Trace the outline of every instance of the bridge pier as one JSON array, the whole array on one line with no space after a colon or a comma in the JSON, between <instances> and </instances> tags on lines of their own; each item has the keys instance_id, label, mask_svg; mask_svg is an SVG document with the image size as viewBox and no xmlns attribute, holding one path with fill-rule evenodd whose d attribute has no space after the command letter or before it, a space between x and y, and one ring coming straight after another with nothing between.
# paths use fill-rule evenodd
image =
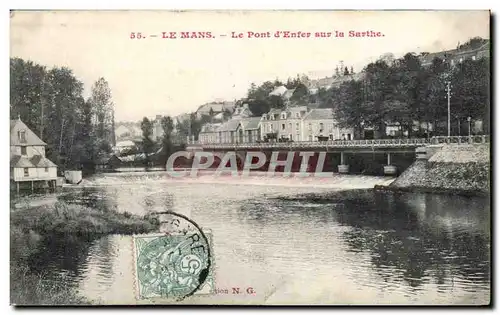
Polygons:
<instances>
[{"instance_id":1,"label":"bridge pier","mask_svg":"<svg viewBox=\"0 0 500 315\"><path fill-rule=\"evenodd\" d=\"M345 174L349 173L349 165L344 162L346 162L345 159L344 152L341 151L341 158L340 165L338 165L338 172L341 174Z\"/></svg>"},{"instance_id":2,"label":"bridge pier","mask_svg":"<svg viewBox=\"0 0 500 315\"><path fill-rule=\"evenodd\" d=\"M391 154L389 151L387 154L387 164L388 165L384 166L384 174L387 175L393 176L397 174L397 167L393 165L391 165Z\"/></svg>"}]
</instances>

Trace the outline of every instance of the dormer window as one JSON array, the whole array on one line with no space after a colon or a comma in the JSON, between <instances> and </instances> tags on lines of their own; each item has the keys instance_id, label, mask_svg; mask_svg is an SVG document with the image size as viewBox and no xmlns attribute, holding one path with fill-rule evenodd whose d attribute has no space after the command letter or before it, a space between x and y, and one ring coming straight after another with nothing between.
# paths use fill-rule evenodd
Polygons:
<instances>
[{"instance_id":1,"label":"dormer window","mask_svg":"<svg viewBox=\"0 0 500 315\"><path fill-rule=\"evenodd\" d=\"M21 154L22 156L26 156L27 154L27 147L25 146L21 146Z\"/></svg>"},{"instance_id":2,"label":"dormer window","mask_svg":"<svg viewBox=\"0 0 500 315\"><path fill-rule=\"evenodd\" d=\"M270 118L272 120L274 120L274 115L271 115Z\"/></svg>"},{"instance_id":3,"label":"dormer window","mask_svg":"<svg viewBox=\"0 0 500 315\"><path fill-rule=\"evenodd\" d=\"M300 113L296 113L296 118L300 118Z\"/></svg>"},{"instance_id":4,"label":"dormer window","mask_svg":"<svg viewBox=\"0 0 500 315\"><path fill-rule=\"evenodd\" d=\"M281 118L284 119L286 119L286 113L283 113Z\"/></svg>"},{"instance_id":5,"label":"dormer window","mask_svg":"<svg viewBox=\"0 0 500 315\"><path fill-rule=\"evenodd\" d=\"M18 130L18 135L19 141L23 143L27 142L26 139L26 134L25 130L20 130L19 132Z\"/></svg>"}]
</instances>

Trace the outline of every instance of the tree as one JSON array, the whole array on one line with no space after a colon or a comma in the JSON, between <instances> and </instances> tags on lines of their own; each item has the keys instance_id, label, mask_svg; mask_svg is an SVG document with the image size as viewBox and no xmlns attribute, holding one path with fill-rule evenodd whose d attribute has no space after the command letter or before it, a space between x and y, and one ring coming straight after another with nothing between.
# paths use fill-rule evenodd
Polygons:
<instances>
[{"instance_id":1,"label":"tree","mask_svg":"<svg viewBox=\"0 0 500 315\"><path fill-rule=\"evenodd\" d=\"M452 87L453 91L452 102L453 107L452 111L459 119L464 120L469 116L474 120L481 120L486 124L485 129L488 130L489 126L490 90L489 86L490 78L490 65L487 59L483 58L478 60L466 60L456 67L451 76Z\"/></svg>"},{"instance_id":2,"label":"tree","mask_svg":"<svg viewBox=\"0 0 500 315\"><path fill-rule=\"evenodd\" d=\"M161 156L163 165L167 162L168 158L173 152L172 133L174 129L173 122L172 118L169 116L163 116L161 120L161 125L163 130L162 149Z\"/></svg>"},{"instance_id":3,"label":"tree","mask_svg":"<svg viewBox=\"0 0 500 315\"><path fill-rule=\"evenodd\" d=\"M223 119L224 121L227 120L231 117L231 111L230 113L229 109L225 108L223 111Z\"/></svg>"},{"instance_id":4,"label":"tree","mask_svg":"<svg viewBox=\"0 0 500 315\"><path fill-rule=\"evenodd\" d=\"M290 100L298 103L307 103L308 101L309 95L309 91L307 87L302 83L300 83L296 85L294 92Z\"/></svg>"},{"instance_id":5,"label":"tree","mask_svg":"<svg viewBox=\"0 0 500 315\"><path fill-rule=\"evenodd\" d=\"M96 134L100 141L105 141L111 144L114 142L113 138L113 126L114 106L111 100L111 91L108 83L105 79L101 77L92 86L90 99L94 112L94 117L96 121Z\"/></svg>"},{"instance_id":6,"label":"tree","mask_svg":"<svg viewBox=\"0 0 500 315\"><path fill-rule=\"evenodd\" d=\"M419 126L424 119L425 105L421 100L421 92L425 86L423 80L425 76L419 57L412 53L408 53L391 67L394 85L394 99L392 103L388 104L390 112L388 112L390 121L394 122L398 122L407 129L409 137L413 130L414 121L417 121Z\"/></svg>"},{"instance_id":7,"label":"tree","mask_svg":"<svg viewBox=\"0 0 500 315\"><path fill-rule=\"evenodd\" d=\"M97 112L94 107L97 99L101 99L94 90L91 99L85 101L83 97L83 83L76 78L71 69L64 67L55 67L50 69L32 62L17 58L10 58L10 110L11 119L21 118L41 139L47 143L46 156L62 169L73 168L78 168L83 164L92 166L100 156L110 152L110 142L102 143L103 138L96 133L94 124ZM113 121L112 103L107 102L109 115ZM105 94L110 95L109 86Z\"/></svg>"},{"instance_id":8,"label":"tree","mask_svg":"<svg viewBox=\"0 0 500 315\"><path fill-rule=\"evenodd\" d=\"M362 86L362 82L351 80L341 84L341 86L332 93L332 97L330 101L330 107L333 107L335 119L341 127L347 127L345 128L353 127L355 130L355 138L359 138L362 130L362 126L366 119L369 119L364 115L368 112L364 106L366 105L363 101Z\"/></svg>"},{"instance_id":9,"label":"tree","mask_svg":"<svg viewBox=\"0 0 500 315\"><path fill-rule=\"evenodd\" d=\"M145 156L145 162L146 166L150 166L150 155L153 151L155 145L153 139L152 141L153 126L152 122L146 117L144 117L141 123L142 137L142 149Z\"/></svg>"},{"instance_id":10,"label":"tree","mask_svg":"<svg viewBox=\"0 0 500 315\"><path fill-rule=\"evenodd\" d=\"M249 100L248 103L248 107L251 112L252 112L253 116L261 116L269 111L271 108L270 102L266 100ZM282 103L282 99L278 96L278 97L281 101Z\"/></svg>"}]
</instances>

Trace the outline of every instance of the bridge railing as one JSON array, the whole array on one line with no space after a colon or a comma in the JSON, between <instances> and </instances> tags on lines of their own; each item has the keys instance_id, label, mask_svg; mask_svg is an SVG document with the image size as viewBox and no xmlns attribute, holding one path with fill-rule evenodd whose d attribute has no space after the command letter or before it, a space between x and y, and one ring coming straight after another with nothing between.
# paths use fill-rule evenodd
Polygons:
<instances>
[{"instance_id":1,"label":"bridge railing","mask_svg":"<svg viewBox=\"0 0 500 315\"><path fill-rule=\"evenodd\" d=\"M403 138L401 139L381 139L359 140L340 140L318 141L307 141L285 142L262 142L240 143L200 143L192 144L208 148L229 148L227 147L236 148L309 148L328 147L332 148L341 147L409 147L407 146L413 147L421 145L429 144L431 140L422 138L408 139Z\"/></svg>"},{"instance_id":2,"label":"bridge railing","mask_svg":"<svg viewBox=\"0 0 500 315\"><path fill-rule=\"evenodd\" d=\"M439 136L431 138L431 144L464 144L485 143L489 143L490 141L490 136L488 135L472 135L470 136L449 136L451 137L443 136Z\"/></svg>"},{"instance_id":3,"label":"bridge railing","mask_svg":"<svg viewBox=\"0 0 500 315\"><path fill-rule=\"evenodd\" d=\"M342 147L416 147L421 145L436 144L462 144L485 143L490 143L490 135L472 135L470 136L440 136L429 138L411 138L389 139L338 140L320 141L307 141L285 142L252 142L230 143L202 143L197 141L193 141L188 145L210 148L308 148L329 147L333 148Z\"/></svg>"}]
</instances>

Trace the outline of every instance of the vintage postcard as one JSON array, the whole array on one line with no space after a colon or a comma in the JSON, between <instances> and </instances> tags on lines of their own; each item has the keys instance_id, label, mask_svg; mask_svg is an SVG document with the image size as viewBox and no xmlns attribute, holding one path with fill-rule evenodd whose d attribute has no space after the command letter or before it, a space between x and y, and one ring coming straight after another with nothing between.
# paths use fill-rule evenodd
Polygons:
<instances>
[{"instance_id":1,"label":"vintage postcard","mask_svg":"<svg viewBox=\"0 0 500 315\"><path fill-rule=\"evenodd\" d=\"M490 115L491 54L490 11L31 11L13 10L10 19L10 304L17 305L489 305L491 300Z\"/></svg>"}]
</instances>

